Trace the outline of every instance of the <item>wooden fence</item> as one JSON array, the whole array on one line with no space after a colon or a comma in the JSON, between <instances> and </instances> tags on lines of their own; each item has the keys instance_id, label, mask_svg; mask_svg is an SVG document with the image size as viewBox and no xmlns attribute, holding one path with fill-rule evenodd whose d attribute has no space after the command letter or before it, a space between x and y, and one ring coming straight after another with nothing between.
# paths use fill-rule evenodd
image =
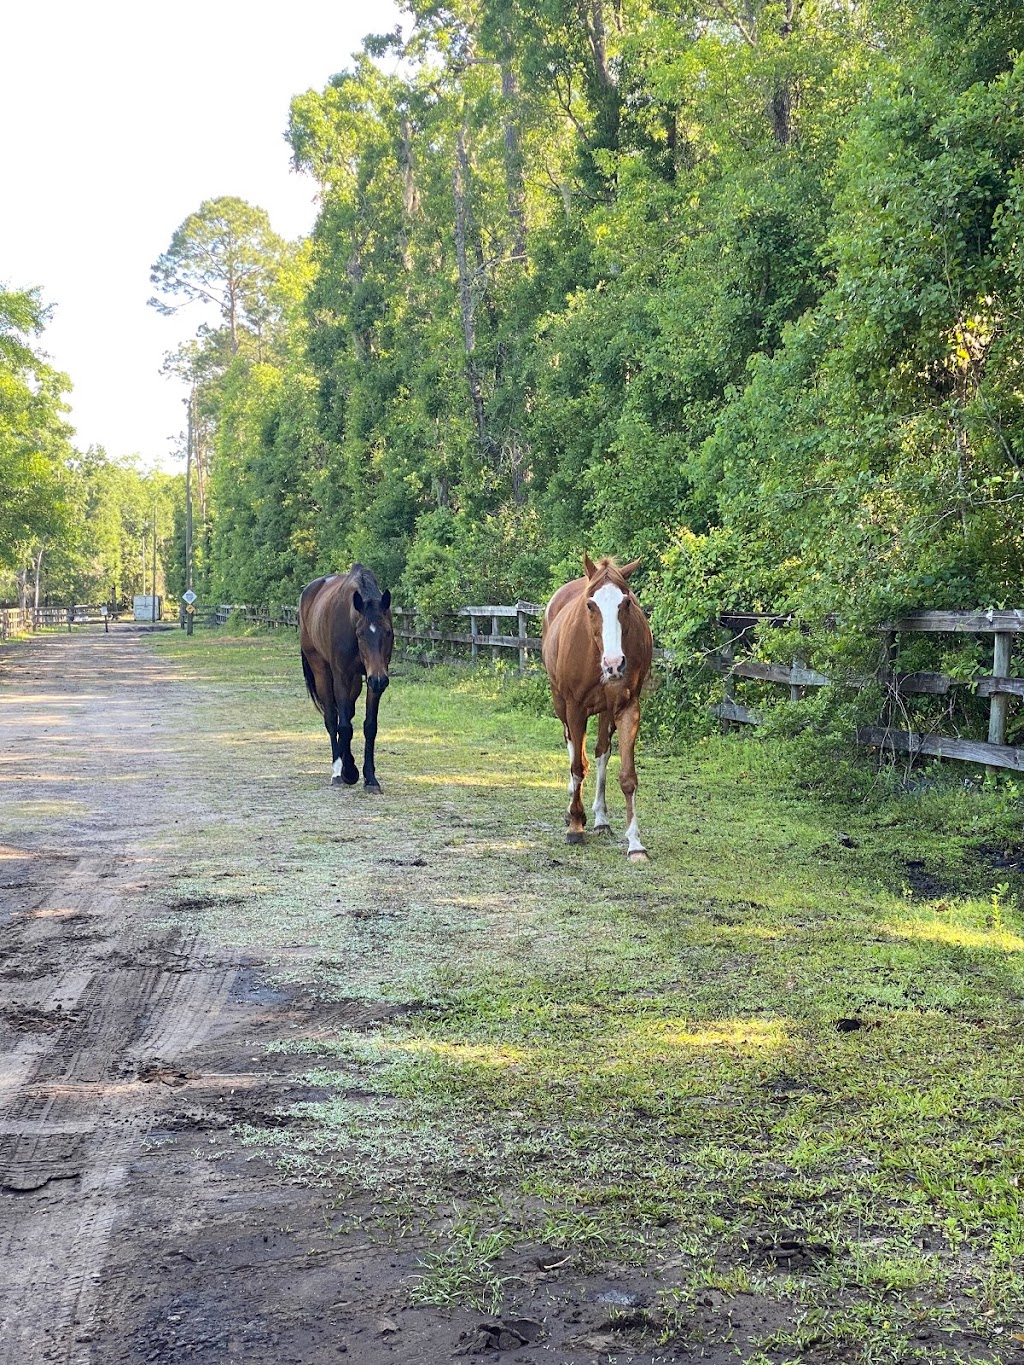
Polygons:
<instances>
[{"instance_id":1,"label":"wooden fence","mask_svg":"<svg viewBox=\"0 0 1024 1365\"><path fill-rule=\"evenodd\" d=\"M861 726L855 735L858 743L879 749L985 764L991 771L1000 768L1024 772L1024 749L1006 744L1008 706L1013 697L1024 697L1024 679L1010 676L1012 648L1016 636L1024 633L1024 610L994 610L980 611L916 611L881 628L881 663L876 675L845 678L841 685L857 689L880 683L885 693L884 711L877 726ZM722 616L722 624L735 632L732 644L712 659L712 666L724 675L724 700L710 710L725 723L760 724L758 712L735 701L735 679L740 678L788 686L792 700L800 700L806 689L833 685L833 680L795 660L789 666L736 658L737 649L756 625L788 624L790 618L735 614ZM898 668L899 642L904 634L945 633L993 636L993 673L963 681L940 673L919 672L901 673ZM936 734L922 734L899 728L896 722L901 701L909 695L946 695L959 688L989 699L988 740L979 741Z\"/></svg>"},{"instance_id":2,"label":"wooden fence","mask_svg":"<svg viewBox=\"0 0 1024 1365\"><path fill-rule=\"evenodd\" d=\"M272 628L287 627L298 628L298 606L284 605L271 606L267 605L257 606L233 604L221 604L213 609L198 608L195 615L198 620L208 620L209 625L224 626L233 615L244 624ZM182 609L181 620L184 625L184 610Z\"/></svg>"},{"instance_id":3,"label":"wooden fence","mask_svg":"<svg viewBox=\"0 0 1024 1365\"><path fill-rule=\"evenodd\" d=\"M86 619L79 614L86 612L99 611L99 608L71 607L44 607L42 608L0 608L0 642L9 639L16 635L27 634L39 629L48 627L67 626L70 631L73 621Z\"/></svg>"},{"instance_id":4,"label":"wooden fence","mask_svg":"<svg viewBox=\"0 0 1024 1365\"><path fill-rule=\"evenodd\" d=\"M526 672L530 652L540 651L540 637L528 633L530 619L542 616L545 607L520 600L514 605L464 606L455 615L469 620L470 631L441 630L419 623L415 610L392 608L392 617L398 619L395 628L396 638L404 641L444 643L469 647L471 659L478 660L481 648L493 650L496 658L502 649L517 650L520 672ZM513 618L517 621L517 633L513 635L502 632L502 622ZM490 630L487 634L480 628L483 622L489 622Z\"/></svg>"},{"instance_id":5,"label":"wooden fence","mask_svg":"<svg viewBox=\"0 0 1024 1365\"><path fill-rule=\"evenodd\" d=\"M859 727L856 742L880 750L982 763L992 770L999 768L1024 772L1024 749L1005 744L1010 699L1024 696L1024 679L1009 676L1014 637L1024 634L1024 610L983 611L923 611L911 613L881 628L881 663L876 674L842 679L838 685L858 689L881 683L886 699L879 725ZM396 638L401 642L448 645L466 650L475 661L486 648L497 657L502 650L516 650L521 673L527 670L530 656L540 651L539 634L530 634L530 622L543 615L543 606L521 600L513 605L467 606L452 614L452 629L444 622L426 622L412 609L392 607ZM733 634L733 643L708 661L724 677L723 700L710 710L726 724L760 724L761 715L735 700L735 681L743 679L788 687L791 700L800 700L808 689L835 685L832 679L797 660L788 665L736 657L756 627L791 624L791 618L730 612L719 619ZM898 671L899 640L902 635L939 632L993 636L993 673L966 681L937 673ZM896 722L902 698L913 695L945 695L961 687L990 700L987 742L900 729ZM224 625L233 615L250 625L297 628L297 607L221 605L204 617L213 625ZM503 623L516 620L516 634L504 633ZM656 662L671 661L665 650L655 650ZM469 630L453 628L468 618Z\"/></svg>"},{"instance_id":6,"label":"wooden fence","mask_svg":"<svg viewBox=\"0 0 1024 1365\"><path fill-rule=\"evenodd\" d=\"M471 659L478 660L481 649L500 650L512 649L518 652L520 670L525 672L530 652L540 650L540 637L528 633L529 619L542 615L544 607L521 600L514 605L466 606L451 614L455 618L468 618L469 630L446 629L436 622L425 623L414 609L391 607L396 639L403 642L439 643L469 648ZM298 608L290 606L277 607L222 604L209 616L210 624L223 626L233 617L248 625L268 627L298 627ZM500 623L509 618L516 618L518 632L514 635L503 633ZM482 622L489 622L491 630L487 634L481 628Z\"/></svg>"}]
</instances>

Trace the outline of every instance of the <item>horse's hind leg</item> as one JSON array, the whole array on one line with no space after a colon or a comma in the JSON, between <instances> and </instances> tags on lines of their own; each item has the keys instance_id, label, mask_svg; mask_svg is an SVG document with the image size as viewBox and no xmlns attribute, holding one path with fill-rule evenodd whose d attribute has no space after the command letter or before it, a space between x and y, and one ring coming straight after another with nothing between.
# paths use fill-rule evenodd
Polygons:
<instances>
[{"instance_id":1,"label":"horse's hind leg","mask_svg":"<svg viewBox=\"0 0 1024 1365\"><path fill-rule=\"evenodd\" d=\"M635 798L638 784L635 763L634 751L639 724L639 703L634 701L616 718L619 735L620 770L620 785L626 802L627 820L627 855L631 861L646 861L647 852L639 837Z\"/></svg>"},{"instance_id":2,"label":"horse's hind leg","mask_svg":"<svg viewBox=\"0 0 1024 1365\"><path fill-rule=\"evenodd\" d=\"M596 779L596 787L593 805L594 821L594 833L599 834L606 834L610 832L606 803L606 779L611 750L611 738L613 731L612 720L609 712L602 712L599 716L599 727L597 743L595 749Z\"/></svg>"},{"instance_id":3,"label":"horse's hind leg","mask_svg":"<svg viewBox=\"0 0 1024 1365\"><path fill-rule=\"evenodd\" d=\"M340 780L340 752L338 742L338 715L331 671L320 655L303 651L303 660L308 666L313 679L316 695L322 709L323 721L330 740L332 753L332 785L338 785Z\"/></svg>"}]
</instances>

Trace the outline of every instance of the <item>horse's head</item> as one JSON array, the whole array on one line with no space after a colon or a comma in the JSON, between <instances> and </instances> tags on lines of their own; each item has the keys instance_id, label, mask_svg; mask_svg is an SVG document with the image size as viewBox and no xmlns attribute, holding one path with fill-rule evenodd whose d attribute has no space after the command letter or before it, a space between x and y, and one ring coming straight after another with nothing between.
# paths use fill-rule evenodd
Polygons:
<instances>
[{"instance_id":1,"label":"horse's head","mask_svg":"<svg viewBox=\"0 0 1024 1365\"><path fill-rule=\"evenodd\" d=\"M630 615L634 606L639 609L626 581L639 565L639 560L620 567L606 556L595 565L586 554L583 561L587 577L586 601L590 626L601 660L601 683L621 681L626 675L630 635Z\"/></svg>"},{"instance_id":2,"label":"horse's head","mask_svg":"<svg viewBox=\"0 0 1024 1365\"><path fill-rule=\"evenodd\" d=\"M394 635L390 612L391 594L386 590L378 601L369 600L357 590L353 593L352 604L356 614L355 625L355 635L360 657L366 677L368 689L380 695L389 685L388 671L394 642Z\"/></svg>"}]
</instances>

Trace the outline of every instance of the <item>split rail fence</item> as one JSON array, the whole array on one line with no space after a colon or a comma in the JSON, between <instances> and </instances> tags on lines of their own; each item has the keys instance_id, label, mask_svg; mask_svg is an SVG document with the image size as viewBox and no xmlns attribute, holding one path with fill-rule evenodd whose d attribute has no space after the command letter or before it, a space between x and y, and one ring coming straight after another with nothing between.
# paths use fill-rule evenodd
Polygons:
<instances>
[{"instance_id":1,"label":"split rail fence","mask_svg":"<svg viewBox=\"0 0 1024 1365\"><path fill-rule=\"evenodd\" d=\"M543 615L543 606L519 600L515 605L467 606L452 614L453 618L468 619L469 630L441 628L440 623L424 623L422 617L414 609L391 607L396 639L408 643L429 643L468 647L471 659L478 660L481 649L494 650L496 656L502 650L517 650L520 670L525 672L530 653L540 649L540 637L528 634L530 619ZM212 615L211 624L224 625L233 617L246 624L269 627L298 627L298 609L290 606L269 607L221 604ZM516 621L516 634L504 633L502 623L513 617ZM489 622L489 633L481 628Z\"/></svg>"},{"instance_id":2,"label":"split rail fence","mask_svg":"<svg viewBox=\"0 0 1024 1365\"><path fill-rule=\"evenodd\" d=\"M1014 640L1024 633L1024 610L990 610L982 611L921 611L909 613L881 629L881 661L877 674L842 679L839 685L859 690L880 683L887 699L879 725L859 727L854 738L859 744L881 750L985 764L989 768L1024 772L1024 749L1006 744L1008 708L1012 697L1024 697L1024 678L1010 676ZM512 605L467 606L452 614L454 625L468 623L469 629L446 628L448 623L424 621L414 609L392 608L396 638L405 644L448 645L467 652L474 661L487 649L497 658L503 650L516 650L520 672L526 672L530 656L539 652L541 642L533 622L543 614L543 606L521 600ZM732 644L709 658L710 666L723 676L723 701L709 709L726 724L761 724L759 712L736 701L735 684L740 679L787 687L792 700L799 701L809 689L836 685L834 680L796 660L787 665L739 657L756 627L790 624L790 618L729 612L720 618L721 625L733 633ZM898 671L900 636L943 632L993 637L993 673L965 681L940 673ZM943 696L961 688L990 699L987 741L905 730L896 724L902 698L915 695ZM297 627L297 607L236 606L223 604L206 616L211 624L223 625L233 616L251 625ZM665 650L655 650L656 663L671 662ZM515 620L515 635L504 627Z\"/></svg>"},{"instance_id":3,"label":"split rail fence","mask_svg":"<svg viewBox=\"0 0 1024 1365\"><path fill-rule=\"evenodd\" d=\"M857 743L878 749L986 764L992 770L999 768L1024 772L1024 749L1006 744L1008 709L1012 697L1024 697L1024 678L1010 676L1014 641L1024 632L1024 610L991 610L979 611L913 611L881 628L881 662L877 675L846 679L843 684L858 690L879 683L887 696L879 725L859 727L856 734ZM740 678L788 686L792 700L800 700L806 689L833 685L833 680L798 661L785 665L736 658L737 646L742 646L757 625L789 624L789 618L728 614L721 618L722 624L735 632L732 644L712 659L712 666L724 676L724 700L710 710L725 723L760 724L761 716L753 709L735 702L735 679ZM900 636L919 633L991 636L993 641L993 673L964 680L940 673L922 672L900 673L898 666ZM901 700L910 695L946 695L961 687L989 700L988 741L909 731L895 724Z\"/></svg>"},{"instance_id":4,"label":"split rail fence","mask_svg":"<svg viewBox=\"0 0 1024 1365\"><path fill-rule=\"evenodd\" d=\"M0 641L4 641L16 635L26 634L45 627L70 626L77 619L80 612L94 609L77 607L46 607L42 608L0 608Z\"/></svg>"}]
</instances>

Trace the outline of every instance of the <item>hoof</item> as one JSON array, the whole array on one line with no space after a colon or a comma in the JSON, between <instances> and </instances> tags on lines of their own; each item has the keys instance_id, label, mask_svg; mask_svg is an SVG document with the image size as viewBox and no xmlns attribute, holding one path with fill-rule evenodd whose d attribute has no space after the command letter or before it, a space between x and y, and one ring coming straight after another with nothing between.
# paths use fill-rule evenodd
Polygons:
<instances>
[{"instance_id":1,"label":"hoof","mask_svg":"<svg viewBox=\"0 0 1024 1365\"><path fill-rule=\"evenodd\" d=\"M581 845L585 842L585 838L583 832L570 830L566 836L566 842L570 845Z\"/></svg>"},{"instance_id":2,"label":"hoof","mask_svg":"<svg viewBox=\"0 0 1024 1365\"><path fill-rule=\"evenodd\" d=\"M627 852L628 861L635 863L643 863L649 861L649 857L646 850L641 849Z\"/></svg>"},{"instance_id":3,"label":"hoof","mask_svg":"<svg viewBox=\"0 0 1024 1365\"><path fill-rule=\"evenodd\" d=\"M595 835L601 835L603 836L610 835L612 831L610 825L604 822L603 824L595 825L593 831Z\"/></svg>"},{"instance_id":4,"label":"hoof","mask_svg":"<svg viewBox=\"0 0 1024 1365\"><path fill-rule=\"evenodd\" d=\"M382 794L382 789L378 782L375 781L371 782L366 782L365 787L366 791L371 794Z\"/></svg>"},{"instance_id":5,"label":"hoof","mask_svg":"<svg viewBox=\"0 0 1024 1365\"><path fill-rule=\"evenodd\" d=\"M333 776L329 785L332 788L339 788L346 785L341 776Z\"/></svg>"}]
</instances>

